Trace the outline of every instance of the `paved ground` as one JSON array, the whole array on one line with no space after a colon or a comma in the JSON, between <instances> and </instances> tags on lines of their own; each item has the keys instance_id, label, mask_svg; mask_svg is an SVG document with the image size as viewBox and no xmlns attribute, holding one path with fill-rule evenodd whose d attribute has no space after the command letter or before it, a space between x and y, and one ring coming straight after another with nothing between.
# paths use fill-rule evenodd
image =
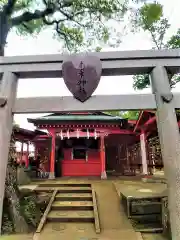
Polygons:
<instances>
[{"instance_id":1,"label":"paved ground","mask_svg":"<svg viewBox=\"0 0 180 240\"><path fill-rule=\"evenodd\" d=\"M100 218L100 220L102 231L104 231L108 229L125 230L130 230L128 231L134 232L132 227L125 215L121 205L120 204L119 198L117 194L116 190L112 182L108 182L98 183L99 182L92 184L95 189L97 195L98 207Z\"/></svg>"},{"instance_id":2,"label":"paved ground","mask_svg":"<svg viewBox=\"0 0 180 240\"><path fill-rule=\"evenodd\" d=\"M162 195L167 188L167 185L162 183L145 183L141 181L135 181L137 180L131 181L127 181L121 180L123 181L117 180L113 180L114 183L119 194L121 190L126 195L131 195L137 197L138 197L157 196Z\"/></svg>"},{"instance_id":3,"label":"paved ground","mask_svg":"<svg viewBox=\"0 0 180 240\"><path fill-rule=\"evenodd\" d=\"M95 234L94 225L90 223L79 224L75 223L68 223L62 224L48 223L40 235L35 240L63 239L72 240L143 240L166 240L160 236L162 235L152 234L144 234L143 238L136 234L133 229L130 223L126 217L123 211L116 189L123 190L127 189L136 192L140 190L140 193L145 192L150 194L155 193L162 192L166 188L166 184L154 183L143 183L137 178L124 177L120 179L115 178L110 180L103 180L103 181L95 179L71 179L73 178L57 180L53 181L55 183L65 182L72 183L87 183L91 182L96 191L97 195L101 227L102 230L100 235ZM32 236L28 235L23 237L18 236L4 237L0 239L4 240L26 240L32 239ZM39 181L33 183L33 189L41 183ZM43 183L49 183L48 180ZM113 182L115 183L116 187L114 187ZM30 186L24 186L26 188Z\"/></svg>"},{"instance_id":4,"label":"paved ground","mask_svg":"<svg viewBox=\"0 0 180 240\"><path fill-rule=\"evenodd\" d=\"M165 238L160 234L144 234L142 235L143 239L144 240L168 240Z\"/></svg>"},{"instance_id":5,"label":"paved ground","mask_svg":"<svg viewBox=\"0 0 180 240\"><path fill-rule=\"evenodd\" d=\"M5 236L1 236L0 239L3 240L32 240L33 239L33 235L31 234L24 235L24 234L19 235L21 234L15 234L17 235L12 235L8 236L10 235Z\"/></svg>"}]
</instances>

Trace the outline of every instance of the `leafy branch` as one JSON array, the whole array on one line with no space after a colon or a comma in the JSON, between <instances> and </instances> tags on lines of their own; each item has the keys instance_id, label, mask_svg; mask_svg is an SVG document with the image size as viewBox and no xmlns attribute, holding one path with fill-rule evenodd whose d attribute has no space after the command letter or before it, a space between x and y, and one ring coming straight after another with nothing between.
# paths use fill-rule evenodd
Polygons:
<instances>
[{"instance_id":1,"label":"leafy branch","mask_svg":"<svg viewBox=\"0 0 180 240\"><path fill-rule=\"evenodd\" d=\"M177 33L178 34L173 35L167 43L166 38L166 36L167 32L171 25L169 24L168 19L165 18L163 14L163 7L161 4L157 3L152 3L150 4L144 4L139 10L139 12L137 22L137 26L150 34L153 43L155 47L152 48L157 49L159 49L180 48L180 28ZM141 90L150 86L150 83L149 74L145 74L143 75L137 75L133 76L134 83L133 84L134 89L138 89ZM180 81L180 74L175 74L177 75L172 76L171 81L170 80L171 87L175 87L176 83Z\"/></svg>"},{"instance_id":2,"label":"leafy branch","mask_svg":"<svg viewBox=\"0 0 180 240\"><path fill-rule=\"evenodd\" d=\"M118 0L75 0L43 0L36 2L36 0L1 0L0 5L0 9L2 9L2 13L8 16L8 23L11 29L16 28L18 34L28 34L39 33L40 30L45 27L50 27L54 33L55 37L60 39L65 43L65 47L69 49L69 51L79 49L80 47L101 44L111 42L110 37L114 34L113 40L115 39L119 42L119 34L115 26L114 29L110 23L113 20L121 22L125 13L126 13L128 6L128 1Z\"/></svg>"}]
</instances>

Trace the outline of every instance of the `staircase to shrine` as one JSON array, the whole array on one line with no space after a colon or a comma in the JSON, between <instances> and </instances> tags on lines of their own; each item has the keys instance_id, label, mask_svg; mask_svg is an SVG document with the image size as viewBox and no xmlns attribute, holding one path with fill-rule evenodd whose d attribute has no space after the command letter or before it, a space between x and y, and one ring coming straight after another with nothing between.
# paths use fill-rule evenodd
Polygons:
<instances>
[{"instance_id":1,"label":"staircase to shrine","mask_svg":"<svg viewBox=\"0 0 180 240\"><path fill-rule=\"evenodd\" d=\"M139 235L134 231L132 226L126 216L120 204L119 198L113 183L110 181L102 180L95 181L83 180L85 181L70 179L66 181L49 181L41 184L34 190L38 192L51 192L51 198L34 236L33 240L46 240L59 238L61 239L74 240L78 240L82 239L86 240L90 239L133 240L140 240Z\"/></svg>"},{"instance_id":2,"label":"staircase to shrine","mask_svg":"<svg viewBox=\"0 0 180 240\"><path fill-rule=\"evenodd\" d=\"M67 184L43 184L35 190L39 192L46 191L53 191L53 193L49 203L38 227L36 233L40 233L42 229L46 224L51 223L52 226L53 222L56 227L58 222L60 227L63 232L63 227L68 223L78 223L76 225L89 223L94 224L94 228L96 233L100 233L100 229L98 213L96 198L96 194L91 185L92 184L71 184L65 183Z\"/></svg>"}]
</instances>

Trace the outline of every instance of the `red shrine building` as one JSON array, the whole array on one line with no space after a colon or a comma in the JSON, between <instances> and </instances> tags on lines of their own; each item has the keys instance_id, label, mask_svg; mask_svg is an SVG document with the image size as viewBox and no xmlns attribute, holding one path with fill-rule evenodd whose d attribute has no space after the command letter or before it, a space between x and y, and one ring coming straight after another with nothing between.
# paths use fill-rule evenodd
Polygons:
<instances>
[{"instance_id":1,"label":"red shrine building","mask_svg":"<svg viewBox=\"0 0 180 240\"><path fill-rule=\"evenodd\" d=\"M127 153L127 147L140 139L134 131L133 133L134 122L119 117L106 114L102 112L75 112L69 113L53 114L34 119L28 119L28 122L33 123L40 131L46 130L47 134L39 135L33 139L36 147L36 154L38 153L43 161L44 171L49 173L49 178L69 176L77 177L82 176L101 176L101 178L106 178L108 173L109 174L114 171L118 174L123 174L127 163L126 157Z\"/></svg>"},{"instance_id":2,"label":"red shrine building","mask_svg":"<svg viewBox=\"0 0 180 240\"><path fill-rule=\"evenodd\" d=\"M108 176L131 175L152 175L155 169L163 169L163 164L157 128L155 111L147 110L149 111L141 111L137 120L133 120L123 119L118 116L114 116L101 112L71 112L67 113L53 114L34 119L27 119L36 126L36 130L32 133L26 132L26 138L34 144L35 148L35 156L40 155L41 171L51 179L68 176L70 177L93 176L104 178ZM177 111L177 120L180 127L180 115ZM25 134L21 131L23 136Z\"/></svg>"}]
</instances>

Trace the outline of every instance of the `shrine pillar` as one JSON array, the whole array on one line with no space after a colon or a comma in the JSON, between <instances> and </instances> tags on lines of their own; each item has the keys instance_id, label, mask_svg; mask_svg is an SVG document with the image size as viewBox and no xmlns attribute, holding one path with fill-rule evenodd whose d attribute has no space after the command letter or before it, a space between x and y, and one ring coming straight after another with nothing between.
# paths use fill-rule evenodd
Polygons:
<instances>
[{"instance_id":1,"label":"shrine pillar","mask_svg":"<svg viewBox=\"0 0 180 240\"><path fill-rule=\"evenodd\" d=\"M142 131L140 137L140 146L141 150L142 166L142 173L143 175L147 175L148 173L147 157L146 141L146 136L144 131Z\"/></svg>"},{"instance_id":2,"label":"shrine pillar","mask_svg":"<svg viewBox=\"0 0 180 240\"><path fill-rule=\"evenodd\" d=\"M29 142L27 142L27 146L26 157L26 168L30 167L29 166Z\"/></svg>"},{"instance_id":3,"label":"shrine pillar","mask_svg":"<svg viewBox=\"0 0 180 240\"><path fill-rule=\"evenodd\" d=\"M127 163L126 161L128 172L129 174L131 171L130 160L129 151L128 144L126 147L126 155ZM123 174L125 174L124 169L125 171L124 164L123 166Z\"/></svg>"},{"instance_id":4,"label":"shrine pillar","mask_svg":"<svg viewBox=\"0 0 180 240\"><path fill-rule=\"evenodd\" d=\"M55 143L56 137L55 132L51 132L52 141L51 142L51 151L50 162L50 166L49 179L54 179L55 177Z\"/></svg>"},{"instance_id":5,"label":"shrine pillar","mask_svg":"<svg viewBox=\"0 0 180 240\"><path fill-rule=\"evenodd\" d=\"M37 159L38 151L37 142L35 142L34 145L34 155L35 159Z\"/></svg>"},{"instance_id":6,"label":"shrine pillar","mask_svg":"<svg viewBox=\"0 0 180 240\"><path fill-rule=\"evenodd\" d=\"M174 103L173 94L171 93L170 82L165 67L161 66L156 66L153 70L151 74L151 78L152 90L155 97L157 108L157 124L159 136L161 147L162 156L164 165L165 177L167 178L168 192L168 204L170 211L170 220L172 236L172 239L180 239L180 138L179 129L177 121L176 114L174 107Z\"/></svg>"},{"instance_id":7,"label":"shrine pillar","mask_svg":"<svg viewBox=\"0 0 180 240\"><path fill-rule=\"evenodd\" d=\"M24 146L24 142L21 142L21 153L20 160L20 164L22 164L23 160L23 152Z\"/></svg>"},{"instance_id":8,"label":"shrine pillar","mask_svg":"<svg viewBox=\"0 0 180 240\"><path fill-rule=\"evenodd\" d=\"M100 154L101 168L101 179L107 179L107 176L105 166L105 147L104 140L104 136L101 136L100 139Z\"/></svg>"}]
</instances>

